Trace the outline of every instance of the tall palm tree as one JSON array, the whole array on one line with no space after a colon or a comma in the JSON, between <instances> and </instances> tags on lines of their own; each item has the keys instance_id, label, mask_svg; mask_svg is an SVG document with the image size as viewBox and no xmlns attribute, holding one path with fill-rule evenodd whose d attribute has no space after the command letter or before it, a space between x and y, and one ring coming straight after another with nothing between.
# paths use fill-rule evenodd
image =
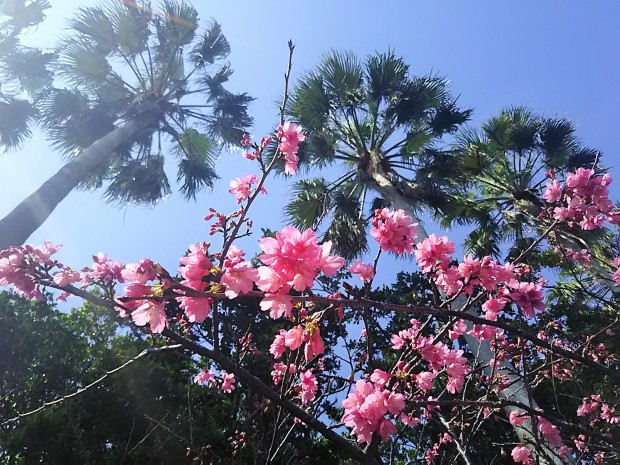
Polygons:
<instances>
[{"instance_id":1,"label":"tall palm tree","mask_svg":"<svg viewBox=\"0 0 620 465\"><path fill-rule=\"evenodd\" d=\"M297 121L309 132L306 141L300 148L300 168L310 169L338 165L341 171L335 179L316 178L297 182L295 197L286 210L291 221L299 227L316 227L323 222L329 223L325 234L341 255L351 259L367 248L365 229L368 221L367 208L385 204L408 210L417 210L424 207L441 208L449 185L444 182L451 171L450 156L443 148L448 144L444 137L455 132L470 116L471 111L458 108L455 98L449 94L447 79L434 75L411 77L406 63L392 52L371 54L363 63L351 53L332 52L326 56L316 70L307 74L293 90L287 110L290 116ZM378 199L369 198L374 194Z\"/></svg>"},{"instance_id":2,"label":"tall palm tree","mask_svg":"<svg viewBox=\"0 0 620 465\"><path fill-rule=\"evenodd\" d=\"M157 9L151 9L150 3L130 0L117 0L104 6L80 9L70 23L70 31L59 47L57 78L68 87L53 89L39 106L44 127L54 146L64 154L68 161L60 170L0 222L0 249L23 243L42 223L63 198L76 187L95 189L106 185L105 198L111 202L153 204L172 191L164 167L165 152L169 152L179 160L177 178L182 195L192 199L200 189L211 186L215 179L214 160L222 146L240 141L242 130L252 123L246 108L252 99L246 93L234 94L223 88L232 73L229 64L220 62L230 53L230 47L218 23L213 22L201 31L196 10L187 4L164 0Z\"/></svg>"}]
</instances>

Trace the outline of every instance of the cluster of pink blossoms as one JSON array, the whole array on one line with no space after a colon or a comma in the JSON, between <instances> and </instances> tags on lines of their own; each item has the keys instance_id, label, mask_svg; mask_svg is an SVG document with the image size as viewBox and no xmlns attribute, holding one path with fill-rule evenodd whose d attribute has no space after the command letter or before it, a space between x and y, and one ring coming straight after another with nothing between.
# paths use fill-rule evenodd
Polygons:
<instances>
[{"instance_id":1,"label":"cluster of pink blossoms","mask_svg":"<svg viewBox=\"0 0 620 465\"><path fill-rule=\"evenodd\" d=\"M302 232L293 227L287 226L277 233L275 238L267 237L261 239L259 245L263 252L258 258L266 265L258 268L259 279L255 282L259 289L266 293L260 304L262 310L269 311L272 318L289 317L292 309L292 300L289 294L291 288L301 292L311 287L320 272L331 278L343 266L344 260L340 257L330 255L331 247L331 242L326 242L320 245L314 232L310 228Z\"/></svg>"},{"instance_id":2,"label":"cluster of pink blossoms","mask_svg":"<svg viewBox=\"0 0 620 465\"><path fill-rule=\"evenodd\" d=\"M186 287L198 291L204 291L208 283L203 282L203 278L207 277L213 273L213 264L208 255L208 244L202 242L190 245L188 254L180 259L180 262L183 266L178 270L182 278L181 284ZM190 322L203 322L208 316L210 312L211 299L204 297L182 296L176 298L180 305L187 315Z\"/></svg>"},{"instance_id":3,"label":"cluster of pink blossoms","mask_svg":"<svg viewBox=\"0 0 620 465\"><path fill-rule=\"evenodd\" d=\"M557 220L579 225L583 230L592 230L602 226L606 220L614 224L620 223L620 212L614 206L609 197L609 186L612 180L611 175L607 174L600 176L595 175L595 171L591 169L578 168L574 173L567 173L564 190L558 181L551 173L552 180L546 184L546 188L543 197L548 203L555 203L560 202L561 205L553 208L553 217Z\"/></svg>"},{"instance_id":4,"label":"cluster of pink blossoms","mask_svg":"<svg viewBox=\"0 0 620 465\"><path fill-rule=\"evenodd\" d=\"M23 247L13 247L0 252L0 286L7 286L12 285L17 293L29 299L42 299L43 297L37 277L38 267L45 266L51 268L57 266L57 262L51 259L51 256L59 250L60 246L46 242L41 246L33 246L27 245Z\"/></svg>"},{"instance_id":5,"label":"cluster of pink blossoms","mask_svg":"<svg viewBox=\"0 0 620 465\"><path fill-rule=\"evenodd\" d=\"M230 188L229 193L234 194L238 204L239 204L248 199L253 192L253 186L259 182L258 176L247 173L241 178L237 178L231 181L230 182ZM265 195L267 194L266 190L262 186L259 191Z\"/></svg>"},{"instance_id":6,"label":"cluster of pink blossoms","mask_svg":"<svg viewBox=\"0 0 620 465\"><path fill-rule=\"evenodd\" d=\"M287 348L292 351L299 349L304 343L304 352L306 361L310 361L317 355L323 354L325 348L323 339L321 337L319 323L312 319L303 326L299 325L295 326L289 330L281 329L279 333L275 338L270 347L270 352L276 359L280 359Z\"/></svg>"},{"instance_id":7,"label":"cluster of pink blossoms","mask_svg":"<svg viewBox=\"0 0 620 465\"><path fill-rule=\"evenodd\" d=\"M168 321L165 309L166 301L153 299L154 289L148 283L157 279L159 275L155 263L148 259L142 259L139 263L127 264L121 272L122 280L127 283L123 293L125 297L129 299L123 305L124 308L117 307L122 317L126 314L125 309L131 310L131 317L135 324L139 326L144 326L148 324L153 333L161 333L168 325Z\"/></svg>"},{"instance_id":8,"label":"cluster of pink blossoms","mask_svg":"<svg viewBox=\"0 0 620 465\"><path fill-rule=\"evenodd\" d=\"M261 159L261 153L272 141L272 136L261 138L259 147L252 143L248 134L244 133L242 137L241 143L242 145L253 149L251 152L244 152L243 155L246 159L250 160Z\"/></svg>"},{"instance_id":9,"label":"cluster of pink blossoms","mask_svg":"<svg viewBox=\"0 0 620 465\"><path fill-rule=\"evenodd\" d=\"M487 319L496 321L498 313L511 300L520 308L526 318L533 318L536 311L544 311L544 299L541 282L523 282L518 280L515 266L509 263L503 265L488 256L478 259L468 254L459 265L451 264L453 260L450 254L454 252L454 243L443 236L431 235L416 246L415 255L422 272L432 274L432 278L437 285L441 287L448 296L453 296L460 292L470 296L478 285L487 292L497 294L482 304L482 308ZM489 335L495 334L495 330L489 329Z\"/></svg>"},{"instance_id":10,"label":"cluster of pink blossoms","mask_svg":"<svg viewBox=\"0 0 620 465\"><path fill-rule=\"evenodd\" d=\"M356 261L348 267L349 271L353 274L358 275L361 280L365 282L370 282L374 278L375 274L373 266L370 264L363 264L360 260L356 260Z\"/></svg>"},{"instance_id":11,"label":"cluster of pink blossoms","mask_svg":"<svg viewBox=\"0 0 620 465\"><path fill-rule=\"evenodd\" d=\"M211 370L201 370L193 379L195 384L200 384L202 385L207 384L212 387L217 385L217 376L215 372ZM220 374L221 382L220 387L223 392L228 393L232 392L235 388L235 382L236 382L234 374L223 371Z\"/></svg>"},{"instance_id":12,"label":"cluster of pink blossoms","mask_svg":"<svg viewBox=\"0 0 620 465\"><path fill-rule=\"evenodd\" d=\"M253 288L253 284L259 277L257 269L253 268L251 262L243 260L244 252L233 245L231 246L223 263L224 267L224 272L221 278L220 283L226 286L225 294L228 298L233 299L240 295L250 292Z\"/></svg>"},{"instance_id":13,"label":"cluster of pink blossoms","mask_svg":"<svg viewBox=\"0 0 620 465\"><path fill-rule=\"evenodd\" d=\"M413 252L414 246L414 240L417 236L416 227L418 224L413 222L412 217L408 215L401 209L394 211L385 208L381 210L377 209L372 222L373 227L370 231L371 236L379 243L381 250L393 252L397 254L409 254Z\"/></svg>"},{"instance_id":14,"label":"cluster of pink blossoms","mask_svg":"<svg viewBox=\"0 0 620 465\"><path fill-rule=\"evenodd\" d=\"M426 371L411 375L420 389L424 391L430 391L433 386L433 382L436 377L445 371L448 377L447 390L453 394L461 390L464 383L465 376L469 373L469 367L462 350L455 351L441 342L433 342L433 338L422 336L420 332L421 323L415 319L410 319L411 327L391 336L392 349L399 351L409 348L420 354L427 363L430 371ZM408 372L407 366L403 366L403 372Z\"/></svg>"},{"instance_id":15,"label":"cluster of pink blossoms","mask_svg":"<svg viewBox=\"0 0 620 465\"><path fill-rule=\"evenodd\" d=\"M285 174L294 175L298 168L299 159L297 155L299 144L305 140L305 136L302 132L302 127L294 123L286 122L284 124L278 126L276 135L279 141L278 150L284 154L285 166Z\"/></svg>"},{"instance_id":16,"label":"cluster of pink blossoms","mask_svg":"<svg viewBox=\"0 0 620 465\"><path fill-rule=\"evenodd\" d=\"M602 401L602 396L598 395L592 395L588 398L584 398L581 405L577 408L577 415L582 417L589 416L591 417L591 422L595 423L600 421L604 421L610 424L620 424L620 412L616 411L606 403Z\"/></svg>"},{"instance_id":17,"label":"cluster of pink blossoms","mask_svg":"<svg viewBox=\"0 0 620 465\"><path fill-rule=\"evenodd\" d=\"M387 441L388 437L397 431L392 420L385 416L390 414L398 418L405 406L405 399L404 395L385 388L384 384L380 383L376 384L358 379L352 391L342 403L345 410L342 420L346 426L350 427L356 436L359 443L370 443L374 432L378 434L383 441Z\"/></svg>"}]
</instances>

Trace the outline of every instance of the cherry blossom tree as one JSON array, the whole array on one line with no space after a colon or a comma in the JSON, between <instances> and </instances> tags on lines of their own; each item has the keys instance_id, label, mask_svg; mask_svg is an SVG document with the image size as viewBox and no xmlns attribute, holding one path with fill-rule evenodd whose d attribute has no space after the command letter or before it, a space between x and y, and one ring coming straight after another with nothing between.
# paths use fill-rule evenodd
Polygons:
<instances>
[{"instance_id":1,"label":"cherry blossom tree","mask_svg":"<svg viewBox=\"0 0 620 465\"><path fill-rule=\"evenodd\" d=\"M611 286L592 293L593 287L575 288L589 279L599 283L607 279L589 269L579 251L573 251L571 276L546 279L528 260L535 247L546 248L548 256L567 261L566 248L557 250L551 237L558 228L570 228L574 234L619 223L620 212L609 198L610 177L595 166L560 175L549 173L548 182L540 196L540 224L546 225L529 248L504 263L490 256L455 257L455 243L444 235L426 234L412 216L403 209L377 208L368 234L377 242L378 255L350 263L333 253L331 241L320 242L314 230L287 226L258 240L258 255L252 260L236 241L251 231L251 207L263 194L270 174L278 164L284 164L289 175L298 169L298 150L306 135L303 127L285 120L290 61L278 130L256 143L244 135L245 157L254 161L256 171L231 181L230 191L241 208L228 214L212 207L205 219L211 223L211 241L190 245L179 261L178 275L162 267L153 256L128 265L98 253L90 267L77 271L55 259L56 245L12 247L0 253L0 282L29 298L40 298L45 288L59 290L61 299L73 294L114 310L153 337L157 344L180 346L191 360L199 360L194 383L229 394L250 391L278 410L286 428L313 431L349 460L369 464L421 461L436 463L444 456L456 463L609 463L619 459L620 447L617 350L618 302ZM373 284L386 252L415 259L418 285L415 292L405 292L398 298L380 298ZM267 336L248 330L231 353L231 335L223 324L229 317L227 303L240 298L259 302L252 321L270 322L269 349L261 353L254 341ZM581 305L600 312L598 321L582 333L558 311L565 286L571 286ZM502 425L493 445L500 451L493 457L481 455L475 434L482 428L492 430L495 423ZM263 357L271 367L271 380L260 379L241 361L247 357ZM620 282L619 260L605 264L611 281ZM274 155L265 156L270 143L278 147ZM285 444L289 433L279 437L280 445ZM347 267L352 277L342 279ZM487 356L478 357L486 345Z\"/></svg>"}]
</instances>

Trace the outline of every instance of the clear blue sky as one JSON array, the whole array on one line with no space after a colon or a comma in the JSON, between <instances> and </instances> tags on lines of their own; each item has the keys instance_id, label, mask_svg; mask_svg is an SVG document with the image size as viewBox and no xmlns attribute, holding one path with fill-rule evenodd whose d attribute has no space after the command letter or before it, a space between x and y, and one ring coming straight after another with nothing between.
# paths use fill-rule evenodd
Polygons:
<instances>
[{"instance_id":1,"label":"clear blue sky","mask_svg":"<svg viewBox=\"0 0 620 465\"><path fill-rule=\"evenodd\" d=\"M473 125L479 123L508 105L527 105L538 112L570 118L578 126L578 134L584 144L601 150L616 179L614 199L620 197L620 143L614 128L620 101L617 88L620 63L617 47L620 42L620 2L613 0L590 2L571 0L531 0L515 2L481 1L311 1L307 2L194 0L204 22L211 17L220 22L232 46L231 63L235 71L232 84L236 91L246 91L257 98L251 109L256 121L254 133L259 138L277 119L276 101L281 93L289 37L296 45L293 76L311 69L328 49L349 49L360 55L391 48L404 57L415 74L425 74L432 70L449 78L462 106L474 107ZM221 180L213 192L205 191L196 202L185 203L177 193L154 208L132 207L121 209L104 204L99 193L73 192L30 239L33 244L48 240L64 244L63 261L78 268L89 264L89 256L100 251L129 262L148 255L173 271L189 243L209 239L207 223L202 220L210 205L227 212L236 206L227 192L229 180L254 168L238 154L224 154L217 165ZM18 152L0 155L0 213L2 217L60 167L61 160L39 136ZM52 48L67 19L78 7L100 4L94 0L52 0L47 21L30 40ZM270 196L262 198L253 216L262 224L279 224L286 190L277 179L267 186Z\"/></svg>"}]
</instances>

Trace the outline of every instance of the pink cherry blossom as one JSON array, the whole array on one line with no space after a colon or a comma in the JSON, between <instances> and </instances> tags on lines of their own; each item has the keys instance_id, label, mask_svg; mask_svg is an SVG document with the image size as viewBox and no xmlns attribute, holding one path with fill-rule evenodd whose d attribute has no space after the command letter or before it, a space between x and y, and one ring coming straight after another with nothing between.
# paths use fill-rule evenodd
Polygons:
<instances>
[{"instance_id":1,"label":"pink cherry blossom","mask_svg":"<svg viewBox=\"0 0 620 465\"><path fill-rule=\"evenodd\" d=\"M131 315L133 320L138 326L144 326L149 323L150 328L153 333L160 333L169 325L165 311L165 302L160 303L151 301L147 301L134 310Z\"/></svg>"},{"instance_id":2,"label":"pink cherry blossom","mask_svg":"<svg viewBox=\"0 0 620 465\"><path fill-rule=\"evenodd\" d=\"M380 245L381 250L393 252L400 255L413 252L414 240L417 236L416 227L418 223L413 223L412 217L408 215L401 209L394 211L385 208L381 210L376 210L372 223L373 227L370 231L370 233Z\"/></svg>"},{"instance_id":3,"label":"pink cherry blossom","mask_svg":"<svg viewBox=\"0 0 620 465\"><path fill-rule=\"evenodd\" d=\"M375 432L383 441L387 441L389 436L397 431L391 419L385 418L388 413L397 417L401 415L405 399L401 394L392 393L362 380L358 380L353 389L342 403L345 410L342 420L346 426L350 427L356 436L359 443L370 443Z\"/></svg>"},{"instance_id":4,"label":"pink cherry blossom","mask_svg":"<svg viewBox=\"0 0 620 465\"><path fill-rule=\"evenodd\" d=\"M415 253L416 259L421 269L424 273L429 273L436 267L446 271L452 258L448 255L454 253L455 248L454 243L444 236L437 236L432 234L417 245Z\"/></svg>"},{"instance_id":5,"label":"pink cherry blossom","mask_svg":"<svg viewBox=\"0 0 620 465\"><path fill-rule=\"evenodd\" d=\"M300 143L305 140L305 136L302 132L302 126L289 122L285 122L284 124L278 126L276 134L279 141L278 149L284 153L296 153Z\"/></svg>"},{"instance_id":6,"label":"pink cherry blossom","mask_svg":"<svg viewBox=\"0 0 620 465\"><path fill-rule=\"evenodd\" d=\"M200 243L189 245L189 253L180 259L180 263L184 266L179 269L179 273L184 279L183 285L184 284L197 290L202 290L203 286L201 283L202 278L210 274L213 265L206 253L208 249L208 244L202 242Z\"/></svg>"},{"instance_id":7,"label":"pink cherry blossom","mask_svg":"<svg viewBox=\"0 0 620 465\"><path fill-rule=\"evenodd\" d=\"M270 346L269 352L273 355L275 359L280 359L284 352L286 348L286 337L287 331L284 329L280 329L279 333L274 340Z\"/></svg>"},{"instance_id":8,"label":"pink cherry blossom","mask_svg":"<svg viewBox=\"0 0 620 465\"><path fill-rule=\"evenodd\" d=\"M310 405L315 398L318 387L317 381L315 376L310 369L300 373L299 378L300 376L301 393L300 397L304 405Z\"/></svg>"},{"instance_id":9,"label":"pink cherry blossom","mask_svg":"<svg viewBox=\"0 0 620 465\"><path fill-rule=\"evenodd\" d=\"M156 269L156 264L151 260L146 258L137 263L124 265L126 266L121 271L121 275L126 282L145 284L149 281L157 279L158 273Z\"/></svg>"},{"instance_id":10,"label":"pink cherry blossom","mask_svg":"<svg viewBox=\"0 0 620 465\"><path fill-rule=\"evenodd\" d=\"M238 204L239 204L248 199L253 192L253 186L259 182L258 176L247 173L241 178L237 178L231 181L230 182L230 188L229 193L234 194ZM266 190L262 186L260 190L262 194L266 194Z\"/></svg>"},{"instance_id":11,"label":"pink cherry blossom","mask_svg":"<svg viewBox=\"0 0 620 465\"><path fill-rule=\"evenodd\" d=\"M222 381L221 388L223 392L228 393L232 392L235 388L235 378L234 374L230 374L226 372L222 372L221 374L222 378Z\"/></svg>"},{"instance_id":12,"label":"pink cherry blossom","mask_svg":"<svg viewBox=\"0 0 620 465\"><path fill-rule=\"evenodd\" d=\"M285 173L291 175L295 174L298 168L299 159L297 156L298 149L301 142L305 140L305 136L302 132L301 126L290 122L286 122L282 125L279 125L277 129L277 136L279 140L278 149L284 154L285 160Z\"/></svg>"},{"instance_id":13,"label":"pink cherry blossom","mask_svg":"<svg viewBox=\"0 0 620 465\"><path fill-rule=\"evenodd\" d=\"M310 335L307 339L306 344L304 349L304 353L306 361L310 361L316 356L324 353L324 342L320 334L320 329L316 327L310 330ZM309 333L306 331L306 335Z\"/></svg>"},{"instance_id":14,"label":"pink cherry blossom","mask_svg":"<svg viewBox=\"0 0 620 465\"><path fill-rule=\"evenodd\" d=\"M253 268L251 263L247 261L243 261L244 252L233 245L229 250L227 257L224 263L225 270L221 278L220 283L226 286L225 294L229 299L233 299L240 295L250 292L253 288L254 282L259 281L259 273L257 269Z\"/></svg>"},{"instance_id":15,"label":"pink cherry blossom","mask_svg":"<svg viewBox=\"0 0 620 465\"><path fill-rule=\"evenodd\" d=\"M274 319L285 317L290 317L293 305L291 296L283 292L279 292L274 294L266 293L264 298L261 300L260 305L261 310L270 312L270 317Z\"/></svg>"},{"instance_id":16,"label":"pink cherry blossom","mask_svg":"<svg viewBox=\"0 0 620 465\"><path fill-rule=\"evenodd\" d=\"M271 373L272 378L273 382L275 385L279 385L281 382L284 376L287 372L287 367L284 363L278 362L273 365L273 369Z\"/></svg>"},{"instance_id":17,"label":"pink cherry blossom","mask_svg":"<svg viewBox=\"0 0 620 465\"><path fill-rule=\"evenodd\" d=\"M209 315L212 301L210 298L204 297L183 296L175 298L180 304L180 308L183 309L190 322L202 323Z\"/></svg>"},{"instance_id":18,"label":"pink cherry blossom","mask_svg":"<svg viewBox=\"0 0 620 465\"><path fill-rule=\"evenodd\" d=\"M555 445L561 445L562 441L558 428L546 419L542 417L538 417L539 428L541 432L545 438L550 444Z\"/></svg>"},{"instance_id":19,"label":"pink cherry blossom","mask_svg":"<svg viewBox=\"0 0 620 465\"><path fill-rule=\"evenodd\" d=\"M563 191L558 181L554 179L552 182L546 184L546 189L544 193L543 192L543 197L547 202L552 203L556 202L556 201L560 200Z\"/></svg>"},{"instance_id":20,"label":"pink cherry blossom","mask_svg":"<svg viewBox=\"0 0 620 465\"><path fill-rule=\"evenodd\" d=\"M511 455L514 461L518 463L521 463L525 465L532 465L532 456L531 452L527 447L523 446L518 446L512 449Z\"/></svg>"},{"instance_id":21,"label":"pink cherry blossom","mask_svg":"<svg viewBox=\"0 0 620 465\"><path fill-rule=\"evenodd\" d=\"M285 346L291 350L296 350L301 346L304 341L304 331L303 327L299 326L295 326L286 332L285 339Z\"/></svg>"},{"instance_id":22,"label":"pink cherry blossom","mask_svg":"<svg viewBox=\"0 0 620 465\"><path fill-rule=\"evenodd\" d=\"M66 285L78 282L80 279L80 273L76 271L69 267L65 267L60 271L53 275L53 282L59 286L66 286Z\"/></svg>"},{"instance_id":23,"label":"pink cherry blossom","mask_svg":"<svg viewBox=\"0 0 620 465\"><path fill-rule=\"evenodd\" d=\"M201 370L193 379L194 383L197 384L206 384L212 382L215 378L215 374L213 371L209 370Z\"/></svg>"},{"instance_id":24,"label":"pink cherry blossom","mask_svg":"<svg viewBox=\"0 0 620 465\"><path fill-rule=\"evenodd\" d=\"M261 290L267 293L261 304L262 310L271 310L270 314L289 316L292 307L290 297L286 296L291 288L301 292L312 286L315 279L322 270L327 276L333 276L337 270L342 267L343 258L330 256L331 243L319 245L316 235L310 228L302 232L293 227L287 226L277 233L275 238L267 237L261 239L259 245L264 253L258 257L267 267L258 267L258 277L256 284Z\"/></svg>"},{"instance_id":25,"label":"pink cherry blossom","mask_svg":"<svg viewBox=\"0 0 620 465\"><path fill-rule=\"evenodd\" d=\"M416 385L424 391L430 391L433 387L433 382L436 376L436 375L430 372L427 371L417 374L416 379Z\"/></svg>"},{"instance_id":26,"label":"pink cherry blossom","mask_svg":"<svg viewBox=\"0 0 620 465\"><path fill-rule=\"evenodd\" d=\"M521 426L528 417L528 416L521 411L519 410L514 410L510 412L509 419L511 425L516 426Z\"/></svg>"},{"instance_id":27,"label":"pink cherry blossom","mask_svg":"<svg viewBox=\"0 0 620 465\"><path fill-rule=\"evenodd\" d=\"M349 266L349 271L353 274L357 274L363 282L367 282L371 281L374 277L374 270L372 264L363 264L360 260L356 260L353 264Z\"/></svg>"},{"instance_id":28,"label":"pink cherry blossom","mask_svg":"<svg viewBox=\"0 0 620 465\"><path fill-rule=\"evenodd\" d=\"M513 291L509 293L510 298L519 306L527 318L534 318L535 310L544 311L544 306L542 288L541 283L520 282L513 280L507 283L508 288L509 288Z\"/></svg>"}]
</instances>

